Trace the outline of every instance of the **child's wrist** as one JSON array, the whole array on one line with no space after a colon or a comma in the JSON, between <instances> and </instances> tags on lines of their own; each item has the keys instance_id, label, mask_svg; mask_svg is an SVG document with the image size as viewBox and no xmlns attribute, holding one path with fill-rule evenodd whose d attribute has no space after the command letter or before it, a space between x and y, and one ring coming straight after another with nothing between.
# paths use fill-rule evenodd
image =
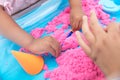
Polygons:
<instances>
[{"instance_id":1,"label":"child's wrist","mask_svg":"<svg viewBox=\"0 0 120 80\"><path fill-rule=\"evenodd\" d=\"M71 10L81 10L81 8L77 6L73 6L75 7L71 7Z\"/></svg>"},{"instance_id":2,"label":"child's wrist","mask_svg":"<svg viewBox=\"0 0 120 80\"><path fill-rule=\"evenodd\" d=\"M27 41L27 42L24 46L25 49L30 50L32 48L30 48L33 43L35 39L32 37L28 40Z\"/></svg>"},{"instance_id":3,"label":"child's wrist","mask_svg":"<svg viewBox=\"0 0 120 80\"><path fill-rule=\"evenodd\" d=\"M70 11L75 12L84 13L82 9L80 8L74 8L76 7L70 9L72 10Z\"/></svg>"}]
</instances>

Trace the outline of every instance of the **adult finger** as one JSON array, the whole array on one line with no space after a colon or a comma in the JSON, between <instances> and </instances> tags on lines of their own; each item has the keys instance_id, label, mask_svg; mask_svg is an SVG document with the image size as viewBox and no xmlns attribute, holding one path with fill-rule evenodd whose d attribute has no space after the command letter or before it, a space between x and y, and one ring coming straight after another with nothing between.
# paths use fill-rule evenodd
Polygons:
<instances>
[{"instance_id":1,"label":"adult finger","mask_svg":"<svg viewBox=\"0 0 120 80\"><path fill-rule=\"evenodd\" d=\"M75 33L77 37L78 42L79 44L87 54L87 55L91 56L91 55L90 52L91 54L91 49L90 48L83 40L81 36L79 31L76 31Z\"/></svg>"},{"instance_id":2,"label":"adult finger","mask_svg":"<svg viewBox=\"0 0 120 80\"><path fill-rule=\"evenodd\" d=\"M102 37L102 36L105 32L98 22L98 20L96 16L96 14L94 10L91 11L90 20L90 28L92 31L94 35L94 36L99 38Z\"/></svg>"},{"instance_id":3,"label":"adult finger","mask_svg":"<svg viewBox=\"0 0 120 80\"><path fill-rule=\"evenodd\" d=\"M88 20L87 16L83 16L83 20L82 29L83 33L88 41L89 41L89 44L91 44L95 42L95 38L93 34L90 30L88 24Z\"/></svg>"}]
</instances>

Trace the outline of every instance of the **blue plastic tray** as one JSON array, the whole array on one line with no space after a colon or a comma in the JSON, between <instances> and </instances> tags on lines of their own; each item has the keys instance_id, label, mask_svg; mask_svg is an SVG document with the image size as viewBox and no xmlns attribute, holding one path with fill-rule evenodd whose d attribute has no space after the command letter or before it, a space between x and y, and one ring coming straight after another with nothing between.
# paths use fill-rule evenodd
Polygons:
<instances>
[{"instance_id":1,"label":"blue plastic tray","mask_svg":"<svg viewBox=\"0 0 120 80\"><path fill-rule=\"evenodd\" d=\"M11 50L19 50L20 46L1 36L0 37L0 80L45 80L44 77L44 72L45 72L44 70L40 73L36 75L33 76L28 74L25 72L24 71L18 63L11 53ZM29 33L30 33L31 30L38 27L45 27L47 24L47 22L51 21L54 17L60 13L63 9L69 5L68 2L68 0L49 0L43 4L39 7L27 13L21 17L15 20L23 29ZM117 17L117 20L115 21L119 22L120 20L120 16L118 15L120 11L119 10L115 11L115 7L113 7L113 11L110 10L108 6L112 4L114 4L109 1L113 1L112 0L101 0L100 4L102 4L105 12L109 13L111 16L112 17ZM45 64L47 64L50 71L51 70L52 70L58 66L56 62L55 63L55 58L50 55L48 57L44 57L45 61ZM119 4L114 3L115 5L119 7ZM108 4L103 4L107 2L104 1L107 1ZM46 35L45 33L44 37Z\"/></svg>"}]
</instances>

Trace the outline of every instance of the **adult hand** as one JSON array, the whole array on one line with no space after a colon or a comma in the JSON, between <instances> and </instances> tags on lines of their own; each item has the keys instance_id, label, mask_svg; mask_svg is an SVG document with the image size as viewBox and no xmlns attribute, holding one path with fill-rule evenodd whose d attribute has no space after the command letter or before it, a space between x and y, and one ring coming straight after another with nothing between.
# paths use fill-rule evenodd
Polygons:
<instances>
[{"instance_id":1,"label":"adult hand","mask_svg":"<svg viewBox=\"0 0 120 80\"><path fill-rule=\"evenodd\" d=\"M82 27L83 33L88 42L88 44L85 43L80 35L80 32L77 31L76 33L78 41L80 45L86 53L101 69L105 74L107 77L111 77L111 76L113 77L120 76L120 25L118 23L114 23L114 22L109 24L107 29L107 31L104 31L101 26L98 22L98 20L94 11L91 11L90 24L90 26L88 26L88 23L87 18L85 15L83 18L83 22Z\"/></svg>"}]
</instances>

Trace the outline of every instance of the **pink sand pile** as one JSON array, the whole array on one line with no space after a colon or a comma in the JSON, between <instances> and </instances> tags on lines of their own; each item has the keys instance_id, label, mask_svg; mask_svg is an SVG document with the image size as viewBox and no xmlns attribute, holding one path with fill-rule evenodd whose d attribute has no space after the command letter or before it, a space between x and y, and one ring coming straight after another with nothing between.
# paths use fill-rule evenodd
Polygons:
<instances>
[{"instance_id":1,"label":"pink sand pile","mask_svg":"<svg viewBox=\"0 0 120 80\"><path fill-rule=\"evenodd\" d=\"M115 20L115 18L112 18L112 20L110 19L110 15L105 13L104 11L103 13L102 7L99 3L99 0L82 0L82 7L85 13L89 18L90 14L90 10L94 9L96 12L96 14L98 18L101 22L101 23L106 25L110 23L110 22Z\"/></svg>"},{"instance_id":2,"label":"pink sand pile","mask_svg":"<svg viewBox=\"0 0 120 80\"><path fill-rule=\"evenodd\" d=\"M37 38L41 38L39 37L43 34L44 30L43 28L37 28L31 31L31 35L36 39Z\"/></svg>"},{"instance_id":3,"label":"pink sand pile","mask_svg":"<svg viewBox=\"0 0 120 80\"><path fill-rule=\"evenodd\" d=\"M56 40L57 38L57 40L62 46L63 41L66 39L67 35L67 33L65 33L63 29L59 29L53 32L55 33L52 34L52 38L53 36Z\"/></svg>"},{"instance_id":4,"label":"pink sand pile","mask_svg":"<svg viewBox=\"0 0 120 80\"><path fill-rule=\"evenodd\" d=\"M67 33L65 33L63 29L59 29L55 31L52 36L53 37L56 39L57 39L57 41L61 44L62 48L62 51L64 51L68 49L72 49L78 47L78 44L75 34L73 34L69 37L67 37L67 36L69 32Z\"/></svg>"},{"instance_id":5,"label":"pink sand pile","mask_svg":"<svg viewBox=\"0 0 120 80\"><path fill-rule=\"evenodd\" d=\"M82 6L83 10L88 17L90 16L90 10L94 9L96 12L96 14L98 18L101 22L101 23L106 25L110 23L110 22L115 20L115 18L110 19L110 15L105 13L102 9L102 7L99 3L98 4L99 0L82 0ZM50 22L48 24L45 29L49 32L47 33L53 32L57 30L56 26L60 24L63 24L62 29L67 29L70 24L70 9L68 6L66 9L57 16Z\"/></svg>"},{"instance_id":6,"label":"pink sand pile","mask_svg":"<svg viewBox=\"0 0 120 80\"><path fill-rule=\"evenodd\" d=\"M61 56L56 59L57 62L59 66L57 67L59 68L57 68L52 71L47 71L44 76L46 77L44 78L50 78L50 80L102 80L104 79L104 75L103 74L98 67L94 64L90 58L88 58L81 48L77 48L75 49L71 49L66 51L61 54Z\"/></svg>"},{"instance_id":7,"label":"pink sand pile","mask_svg":"<svg viewBox=\"0 0 120 80\"><path fill-rule=\"evenodd\" d=\"M62 44L62 51L68 50L69 49L73 49L78 47L78 42L76 37L74 33L72 35L64 40Z\"/></svg>"},{"instance_id":8,"label":"pink sand pile","mask_svg":"<svg viewBox=\"0 0 120 80\"><path fill-rule=\"evenodd\" d=\"M57 39L61 44L62 48L62 51L64 51L56 60L58 64L58 68L57 68L52 71L47 71L45 74L45 78L50 78L50 80L101 80L105 79L104 75L99 68L95 65L91 59L89 59L83 51L82 49L78 48L77 49L78 44L76 39L74 35L74 34L71 36L67 38L63 30L67 29L70 24L69 17L70 9L69 7L64 10L64 11L60 13L60 15L56 17L49 23L47 27L54 23L54 27L62 23L63 25L61 29L64 29L62 30L50 30L54 32L55 32L53 37ZM113 20L111 20L109 15L102 11L102 9L101 5L98 4L98 0L94 1L95 0L84 0L82 1L83 9L88 17L90 16L90 10L93 9L95 10L98 18L103 24L107 24L111 22ZM68 34L67 32L66 34ZM46 29L47 31L47 28Z\"/></svg>"},{"instance_id":9,"label":"pink sand pile","mask_svg":"<svg viewBox=\"0 0 120 80\"><path fill-rule=\"evenodd\" d=\"M43 68L43 70L48 70L48 66L45 64Z\"/></svg>"},{"instance_id":10,"label":"pink sand pile","mask_svg":"<svg viewBox=\"0 0 120 80\"><path fill-rule=\"evenodd\" d=\"M56 26L61 25L59 24L63 24L61 28L61 29L66 30L64 29L68 29L68 27L70 24L70 16L69 18L70 14L70 10L68 6L66 9L57 16L50 22L48 24L45 28L45 29L48 33L53 32L57 30Z\"/></svg>"}]
</instances>

